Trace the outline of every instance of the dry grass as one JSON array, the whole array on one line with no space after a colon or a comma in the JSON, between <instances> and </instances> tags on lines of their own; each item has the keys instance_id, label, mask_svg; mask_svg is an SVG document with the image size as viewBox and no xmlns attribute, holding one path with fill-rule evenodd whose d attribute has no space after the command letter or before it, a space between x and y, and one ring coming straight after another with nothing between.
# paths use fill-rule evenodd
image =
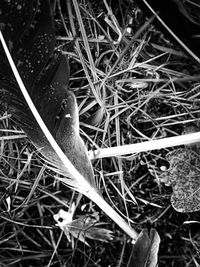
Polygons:
<instances>
[{"instance_id":1,"label":"dry grass","mask_svg":"<svg viewBox=\"0 0 200 267\"><path fill-rule=\"evenodd\" d=\"M147 140L180 135L184 129L191 125L199 127L199 68L145 19L133 1L117 1L110 9L107 1L74 1L67 1L67 8L64 2L56 1L57 48L68 55L71 69L70 88L75 91L79 103L81 132L89 150L142 142ZM52 173L46 168L37 152L16 126L8 114L3 112L0 120L1 140L0 225L0 266L125 266L131 249L130 241L115 224L110 221L95 205L85 198L81 199L74 216L99 212L100 220L108 223L107 228L114 231L114 240L108 244L90 240L90 248L75 240L75 246L73 250L65 236L55 225L53 216L61 208L68 209L72 202L76 200L77 195L59 182L54 180ZM199 266L199 213L180 214L174 211L170 204L171 188L160 183L159 177L164 166L168 167L165 154L174 148L119 157L113 157L95 160L93 164L99 189L106 200L113 205L128 222L139 231L143 228L155 227L161 236L161 243L159 255L159 266ZM133 18L131 34L127 33L128 15ZM73 12L73 16L68 17Z\"/></svg>"}]
</instances>

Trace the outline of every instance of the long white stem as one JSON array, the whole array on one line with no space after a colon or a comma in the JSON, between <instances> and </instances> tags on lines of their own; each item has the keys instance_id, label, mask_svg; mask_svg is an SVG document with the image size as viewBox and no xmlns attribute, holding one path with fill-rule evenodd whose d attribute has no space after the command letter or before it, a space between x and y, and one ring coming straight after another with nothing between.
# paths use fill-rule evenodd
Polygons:
<instances>
[{"instance_id":1,"label":"long white stem","mask_svg":"<svg viewBox=\"0 0 200 267\"><path fill-rule=\"evenodd\" d=\"M89 150L89 155L90 159L104 158L107 157L119 156L137 153L149 151L154 150L163 149L165 148L177 146L190 144L200 142L200 132L196 132L196 133L187 134L173 137L165 138L138 143L127 145L113 147L107 148L101 148L100 150L90 151Z\"/></svg>"},{"instance_id":2,"label":"long white stem","mask_svg":"<svg viewBox=\"0 0 200 267\"><path fill-rule=\"evenodd\" d=\"M11 56L1 31L0 32L0 38L2 45L4 49L10 65L14 74L18 84L31 110L40 127L51 145L64 165L70 172L73 177L78 180L80 184L82 184L85 189L84 194L97 204L115 223L134 240L136 240L138 235L136 231L129 226L122 217L120 217L118 213L103 199L89 183L77 170L74 166L68 159L60 148L55 140L49 131L42 119L30 97L26 89L20 76L13 60Z\"/></svg>"}]
</instances>

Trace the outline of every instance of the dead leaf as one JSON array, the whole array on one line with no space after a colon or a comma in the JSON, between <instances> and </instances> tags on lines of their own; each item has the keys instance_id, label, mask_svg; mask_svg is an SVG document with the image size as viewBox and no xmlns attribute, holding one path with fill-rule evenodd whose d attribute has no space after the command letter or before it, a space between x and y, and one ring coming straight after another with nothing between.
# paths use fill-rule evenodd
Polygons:
<instances>
[{"instance_id":1,"label":"dead leaf","mask_svg":"<svg viewBox=\"0 0 200 267\"><path fill-rule=\"evenodd\" d=\"M200 210L200 155L196 153L196 152L189 148L180 148L168 153L166 157L170 164L169 168L166 172L161 175L161 180L167 185L171 185L173 189L173 193L171 197L171 203L174 209L179 212L194 212Z\"/></svg>"},{"instance_id":2,"label":"dead leaf","mask_svg":"<svg viewBox=\"0 0 200 267\"><path fill-rule=\"evenodd\" d=\"M61 209L58 213L54 215L54 218L57 222L56 226L57 225L62 229L70 242L71 240L70 236L77 239L85 244L89 246L90 245L86 242L86 238L97 240L103 242L107 242L113 240L112 231L109 230L104 228L98 227L104 223L99 223L97 219L91 216L81 216L77 219L74 220L72 219L73 215L73 210L68 212L65 211Z\"/></svg>"},{"instance_id":3,"label":"dead leaf","mask_svg":"<svg viewBox=\"0 0 200 267\"><path fill-rule=\"evenodd\" d=\"M139 235L137 240L134 246L133 247L132 251L127 267L156 267L157 265L158 257L158 253L160 241L160 238L158 233L153 227L150 231L150 235L148 235L148 233L147 229L143 229Z\"/></svg>"}]
</instances>

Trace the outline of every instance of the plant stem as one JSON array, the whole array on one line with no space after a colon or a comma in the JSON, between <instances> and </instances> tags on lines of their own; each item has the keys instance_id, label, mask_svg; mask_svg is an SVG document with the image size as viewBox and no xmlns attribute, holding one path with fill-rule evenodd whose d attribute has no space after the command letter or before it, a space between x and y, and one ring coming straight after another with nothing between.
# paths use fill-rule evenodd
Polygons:
<instances>
[{"instance_id":1,"label":"plant stem","mask_svg":"<svg viewBox=\"0 0 200 267\"><path fill-rule=\"evenodd\" d=\"M187 134L179 136L172 137L159 139L157 140L146 141L144 142L127 145L112 147L108 148L104 148L97 150L93 151L89 151L89 156L91 160L93 159L109 157L126 155L131 154L149 151L153 150L157 150L175 146L186 145L200 142L200 132L196 132L196 133Z\"/></svg>"}]
</instances>

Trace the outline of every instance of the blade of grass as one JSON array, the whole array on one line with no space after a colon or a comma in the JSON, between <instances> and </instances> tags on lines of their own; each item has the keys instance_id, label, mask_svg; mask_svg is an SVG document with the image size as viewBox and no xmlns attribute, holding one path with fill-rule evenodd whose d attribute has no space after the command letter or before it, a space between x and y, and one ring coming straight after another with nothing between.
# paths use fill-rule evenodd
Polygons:
<instances>
[{"instance_id":1,"label":"blade of grass","mask_svg":"<svg viewBox=\"0 0 200 267\"><path fill-rule=\"evenodd\" d=\"M91 74L94 80L94 82L98 82L98 78L95 65L94 62L90 48L87 35L85 29L81 15L81 13L79 7L79 6L76 0L73 0L73 3L78 21L79 23L80 29L83 39L84 46L86 51L89 62L89 65L91 70ZM96 86L92 85L91 88L94 95L97 101L102 108L102 102L99 95L99 85L97 84ZM81 62L83 66L85 65L84 60L81 60ZM91 84L90 78L88 79L89 83ZM79 49L78 48L80 54L80 50L81 52L79 45L78 45ZM79 43L77 41L76 43L77 45ZM84 69L85 71L86 69L86 65ZM82 58L83 59L82 55L80 58L80 59ZM87 79L89 76L90 75L87 75ZM73 27L74 29L76 28L74 27Z\"/></svg>"},{"instance_id":2,"label":"blade of grass","mask_svg":"<svg viewBox=\"0 0 200 267\"><path fill-rule=\"evenodd\" d=\"M115 119L116 137L117 146L120 146L121 142L121 136L120 123L118 113L119 112L118 107L119 102L118 101L118 95L117 90L114 94L114 98L115 114L116 115ZM124 182L123 173L122 160L121 158L117 158L118 165L119 171L119 176L121 188L122 197L124 204L125 209L127 218L129 218L129 214L126 202L125 193Z\"/></svg>"}]
</instances>

